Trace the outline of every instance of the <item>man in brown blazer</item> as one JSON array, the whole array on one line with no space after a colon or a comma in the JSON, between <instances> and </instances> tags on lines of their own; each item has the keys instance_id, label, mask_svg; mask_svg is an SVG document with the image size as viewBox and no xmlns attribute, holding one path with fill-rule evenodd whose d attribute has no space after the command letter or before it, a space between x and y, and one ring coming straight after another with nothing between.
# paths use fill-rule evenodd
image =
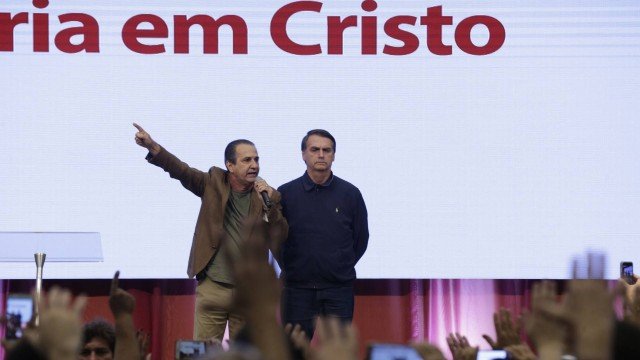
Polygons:
<instances>
[{"instance_id":1,"label":"man in brown blazer","mask_svg":"<svg viewBox=\"0 0 640 360\"><path fill-rule=\"evenodd\" d=\"M247 232L267 230L262 233L273 254L278 254L280 243L286 239L288 229L286 221L282 215L279 193L258 177L259 169L259 159L256 148L252 142L243 139L234 141L228 144L225 150L225 170L212 166L207 173L190 167L161 146L139 125L134 124L138 131L135 135L135 142L148 150L147 160L169 173L170 177L179 180L185 188L201 198L201 205L195 228L187 271L189 278L197 278L194 338L204 340L214 338L222 340L228 320L230 337L234 338L243 323L242 318L233 310L232 303L235 284L232 272L233 262L238 256ZM266 204L261 196L265 191L272 204ZM266 222L265 226L259 226L261 221Z\"/></svg>"}]
</instances>

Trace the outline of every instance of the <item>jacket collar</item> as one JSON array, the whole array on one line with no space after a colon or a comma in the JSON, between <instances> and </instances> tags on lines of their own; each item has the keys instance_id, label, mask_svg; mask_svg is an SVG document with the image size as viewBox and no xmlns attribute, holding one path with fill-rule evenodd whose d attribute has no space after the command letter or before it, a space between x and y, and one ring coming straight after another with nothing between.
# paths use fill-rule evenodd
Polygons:
<instances>
[{"instance_id":1,"label":"jacket collar","mask_svg":"<svg viewBox=\"0 0 640 360\"><path fill-rule=\"evenodd\" d=\"M306 171L305 171L302 177L303 187L305 191L310 191L318 187L322 188L326 188L331 186L332 182L333 182L334 176L332 172L330 176L326 182L322 184L318 184L314 183Z\"/></svg>"}]
</instances>

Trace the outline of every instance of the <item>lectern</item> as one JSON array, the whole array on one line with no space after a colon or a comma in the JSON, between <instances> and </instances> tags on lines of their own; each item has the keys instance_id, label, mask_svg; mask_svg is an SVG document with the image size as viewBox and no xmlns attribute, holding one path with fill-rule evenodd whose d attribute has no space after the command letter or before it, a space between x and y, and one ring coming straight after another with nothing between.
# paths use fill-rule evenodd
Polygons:
<instances>
[{"instance_id":1,"label":"lectern","mask_svg":"<svg viewBox=\"0 0 640 360\"><path fill-rule=\"evenodd\" d=\"M98 262L103 261L100 233L96 232L0 232L0 262L6 263L17 262L33 262L35 257L36 269L36 291L34 320L37 327L39 323L41 288L43 269L45 262Z\"/></svg>"}]
</instances>

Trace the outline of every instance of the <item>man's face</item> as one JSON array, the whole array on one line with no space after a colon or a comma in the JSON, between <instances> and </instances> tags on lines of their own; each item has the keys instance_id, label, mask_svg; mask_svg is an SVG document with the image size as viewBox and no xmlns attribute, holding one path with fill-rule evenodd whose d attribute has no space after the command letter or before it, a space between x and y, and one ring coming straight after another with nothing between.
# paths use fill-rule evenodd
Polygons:
<instances>
[{"instance_id":1,"label":"man's face","mask_svg":"<svg viewBox=\"0 0 640 360\"><path fill-rule=\"evenodd\" d=\"M335 153L333 149L333 144L330 139L316 135L311 135L307 140L306 145L306 149L302 152L302 156L308 171L330 171L335 157Z\"/></svg>"},{"instance_id":2,"label":"man's face","mask_svg":"<svg viewBox=\"0 0 640 360\"><path fill-rule=\"evenodd\" d=\"M255 182L259 172L259 159L256 148L254 146L246 144L240 144L235 147L236 156L236 160L235 164L229 162L225 163L229 171L236 179L240 184L244 185Z\"/></svg>"},{"instance_id":3,"label":"man's face","mask_svg":"<svg viewBox=\"0 0 640 360\"><path fill-rule=\"evenodd\" d=\"M108 345L107 341L101 338L93 338L89 342L85 344L80 353L79 360L113 360L113 355Z\"/></svg>"}]
</instances>

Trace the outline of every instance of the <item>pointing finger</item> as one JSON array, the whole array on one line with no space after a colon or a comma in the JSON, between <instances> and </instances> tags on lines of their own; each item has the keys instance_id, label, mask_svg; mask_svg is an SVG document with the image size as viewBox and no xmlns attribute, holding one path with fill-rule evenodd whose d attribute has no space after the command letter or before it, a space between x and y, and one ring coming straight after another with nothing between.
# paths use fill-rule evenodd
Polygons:
<instances>
[{"instance_id":1,"label":"pointing finger","mask_svg":"<svg viewBox=\"0 0 640 360\"><path fill-rule=\"evenodd\" d=\"M116 292L119 286L119 271L115 271L117 272L114 275L114 277L111 284L110 295L114 295Z\"/></svg>"},{"instance_id":2,"label":"pointing finger","mask_svg":"<svg viewBox=\"0 0 640 360\"><path fill-rule=\"evenodd\" d=\"M133 123L133 126L137 128L138 131L143 132L145 131L141 126L136 123Z\"/></svg>"}]
</instances>

